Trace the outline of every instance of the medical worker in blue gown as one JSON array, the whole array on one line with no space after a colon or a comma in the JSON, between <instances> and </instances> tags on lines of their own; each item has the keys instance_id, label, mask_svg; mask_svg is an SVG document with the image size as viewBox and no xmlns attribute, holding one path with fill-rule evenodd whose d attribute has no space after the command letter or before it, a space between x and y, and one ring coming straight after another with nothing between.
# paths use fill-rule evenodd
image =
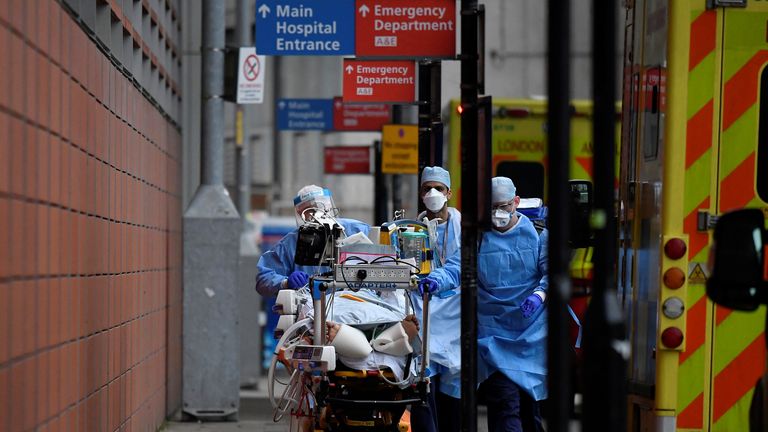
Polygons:
<instances>
[{"instance_id":1,"label":"medical worker in blue gown","mask_svg":"<svg viewBox=\"0 0 768 432\"><path fill-rule=\"evenodd\" d=\"M294 260L298 235L298 227L279 241L273 249L264 253L258 261L258 274L256 278L256 289L263 297L275 296L280 289L299 289L308 283L310 275L328 271L328 267L316 266L296 266ZM335 212L335 208L330 191L315 185L309 185L300 189L294 200L294 205L296 212L297 224L301 225L306 218L318 209ZM336 218L336 219L343 228L346 236L361 232L368 235L369 225L353 219Z\"/></svg>"},{"instance_id":2,"label":"medical worker in blue gown","mask_svg":"<svg viewBox=\"0 0 768 432\"><path fill-rule=\"evenodd\" d=\"M488 406L488 428L490 432L542 430L538 401L547 398L546 373L547 314L545 305L547 282L546 230L540 237L529 218L515 211L520 201L513 181L505 177L494 177L492 181L492 217L493 229L483 235L478 254L478 380L481 384L480 391Z\"/></svg>"},{"instance_id":3,"label":"medical worker in blue gown","mask_svg":"<svg viewBox=\"0 0 768 432\"><path fill-rule=\"evenodd\" d=\"M429 370L431 377L430 405L426 407L411 407L411 425L414 432L436 431L445 432L458 431L461 425L459 415L461 410L460 395L461 350L460 343L460 320L461 302L459 293L461 258L461 215L459 211L447 205L447 201L451 196L449 172L440 167L424 167L421 178L420 196L427 210L418 216L418 221L426 217L430 220L438 219L434 264L436 268L420 284L420 292L428 291L432 294L429 303L429 345L430 359ZM416 317L422 319L422 297L415 297L414 304Z\"/></svg>"}]
</instances>

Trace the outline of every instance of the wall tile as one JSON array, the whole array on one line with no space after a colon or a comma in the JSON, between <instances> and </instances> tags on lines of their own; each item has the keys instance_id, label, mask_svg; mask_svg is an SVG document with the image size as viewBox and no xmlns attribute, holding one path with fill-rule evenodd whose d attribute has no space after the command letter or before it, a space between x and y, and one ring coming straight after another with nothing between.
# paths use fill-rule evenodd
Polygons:
<instances>
[{"instance_id":1,"label":"wall tile","mask_svg":"<svg viewBox=\"0 0 768 432\"><path fill-rule=\"evenodd\" d=\"M0 225L0 279L6 278L12 274L11 259L11 237L10 232L12 227L11 214L11 200L0 196L0 220L6 221L5 225ZM0 363L2 363L1 357L0 355Z\"/></svg>"},{"instance_id":2,"label":"wall tile","mask_svg":"<svg viewBox=\"0 0 768 432\"><path fill-rule=\"evenodd\" d=\"M39 91L36 84L40 74L38 70L39 59L40 55L36 51L26 48L24 55L24 71L26 83L24 88L25 98L24 115L31 120L39 123L39 108L37 105L37 95Z\"/></svg>"},{"instance_id":3,"label":"wall tile","mask_svg":"<svg viewBox=\"0 0 768 432\"><path fill-rule=\"evenodd\" d=\"M23 196L25 183L24 169L25 124L16 118L7 116L9 125L10 153L10 192Z\"/></svg>"},{"instance_id":4,"label":"wall tile","mask_svg":"<svg viewBox=\"0 0 768 432\"><path fill-rule=\"evenodd\" d=\"M50 286L49 279L38 279L31 283L36 294L35 295L34 311L35 319L34 327L36 332L27 336L35 339L35 350L46 348L50 345L50 335L49 328L51 321L50 311L51 307L50 298Z\"/></svg>"},{"instance_id":5,"label":"wall tile","mask_svg":"<svg viewBox=\"0 0 768 432\"><path fill-rule=\"evenodd\" d=\"M9 124L9 116L1 111L0 113L0 192L10 192L11 186L10 172L11 156L11 148ZM0 27L0 34L2 31L2 27Z\"/></svg>"},{"instance_id":6,"label":"wall tile","mask_svg":"<svg viewBox=\"0 0 768 432\"><path fill-rule=\"evenodd\" d=\"M22 274L29 276L34 275L36 268L35 260L36 256L37 217L36 204L28 203L25 202L21 204L23 211L23 217L22 226L24 242L22 248L23 256L21 268Z\"/></svg>"},{"instance_id":7,"label":"wall tile","mask_svg":"<svg viewBox=\"0 0 768 432\"><path fill-rule=\"evenodd\" d=\"M34 67L36 72L36 98L35 105L37 110L36 114L38 123L49 128L51 107L49 102L50 98L49 95L51 91L51 77L54 72L54 67L47 57L38 54L35 58L36 62Z\"/></svg>"},{"instance_id":8,"label":"wall tile","mask_svg":"<svg viewBox=\"0 0 768 432\"><path fill-rule=\"evenodd\" d=\"M61 323L65 320L70 320L70 317L62 315L62 303L61 282L59 278L48 279L49 299L50 304L49 309L50 316L48 330L50 345L56 345L62 343L62 332Z\"/></svg>"},{"instance_id":9,"label":"wall tile","mask_svg":"<svg viewBox=\"0 0 768 432\"><path fill-rule=\"evenodd\" d=\"M23 194L30 198L37 198L39 178L36 170L39 153L38 146L38 129L34 126L26 123L24 139L24 163L23 167L24 173L24 183Z\"/></svg>"},{"instance_id":10,"label":"wall tile","mask_svg":"<svg viewBox=\"0 0 768 432\"><path fill-rule=\"evenodd\" d=\"M3 401L0 404L0 432L11 432L10 419L10 408L12 395L10 385L10 367L0 368L0 401ZM0 9L4 6L0 5Z\"/></svg>"},{"instance_id":11,"label":"wall tile","mask_svg":"<svg viewBox=\"0 0 768 432\"><path fill-rule=\"evenodd\" d=\"M12 33L10 36L10 94L10 109L20 114L24 112L25 100L25 85L26 81L25 76L25 45L22 39Z\"/></svg>"}]
</instances>

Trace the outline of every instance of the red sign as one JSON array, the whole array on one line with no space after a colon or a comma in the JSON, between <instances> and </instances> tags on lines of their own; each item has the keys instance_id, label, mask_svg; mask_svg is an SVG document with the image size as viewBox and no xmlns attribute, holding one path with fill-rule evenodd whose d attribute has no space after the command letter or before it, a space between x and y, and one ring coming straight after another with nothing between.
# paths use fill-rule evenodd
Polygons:
<instances>
[{"instance_id":1,"label":"red sign","mask_svg":"<svg viewBox=\"0 0 768 432\"><path fill-rule=\"evenodd\" d=\"M356 0L356 56L361 57L409 57L454 58L456 51L456 2L452 0L414 0L402 1L380 0Z\"/></svg>"},{"instance_id":2,"label":"red sign","mask_svg":"<svg viewBox=\"0 0 768 432\"><path fill-rule=\"evenodd\" d=\"M340 146L336 147L326 147L324 150L324 165L326 174L370 174L370 147L366 146Z\"/></svg>"},{"instance_id":3,"label":"red sign","mask_svg":"<svg viewBox=\"0 0 768 432\"><path fill-rule=\"evenodd\" d=\"M383 104L344 104L341 97L335 97L333 102L334 106L333 114L334 130L339 131L380 131L383 125L391 122L391 110L389 105Z\"/></svg>"},{"instance_id":4,"label":"red sign","mask_svg":"<svg viewBox=\"0 0 768 432\"><path fill-rule=\"evenodd\" d=\"M415 62L411 61L366 61L345 59L343 70L343 102L372 102L409 103L415 101L415 77L416 73Z\"/></svg>"}]
</instances>

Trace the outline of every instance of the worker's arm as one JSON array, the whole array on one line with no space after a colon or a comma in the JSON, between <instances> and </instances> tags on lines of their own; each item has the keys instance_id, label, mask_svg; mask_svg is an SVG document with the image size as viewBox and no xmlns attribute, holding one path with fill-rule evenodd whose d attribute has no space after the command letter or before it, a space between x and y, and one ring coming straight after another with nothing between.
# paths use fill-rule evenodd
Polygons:
<instances>
[{"instance_id":1,"label":"worker's arm","mask_svg":"<svg viewBox=\"0 0 768 432\"><path fill-rule=\"evenodd\" d=\"M297 232L295 231L288 234L282 239L277 244L272 250L268 251L262 255L257 264L258 270L255 287L257 291L263 296L267 297L276 295L279 290L286 288L286 282L288 277L293 271L295 267L294 260L295 250L296 246Z\"/></svg>"}]
</instances>

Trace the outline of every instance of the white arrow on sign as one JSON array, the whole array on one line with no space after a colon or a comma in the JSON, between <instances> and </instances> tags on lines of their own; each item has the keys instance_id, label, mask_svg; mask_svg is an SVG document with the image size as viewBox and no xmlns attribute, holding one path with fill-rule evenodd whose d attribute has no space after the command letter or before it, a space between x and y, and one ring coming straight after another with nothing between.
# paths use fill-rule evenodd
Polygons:
<instances>
[{"instance_id":1,"label":"white arrow on sign","mask_svg":"<svg viewBox=\"0 0 768 432\"><path fill-rule=\"evenodd\" d=\"M366 6L368 5L363 4L359 9L360 14L365 18L370 11L370 9Z\"/></svg>"},{"instance_id":2,"label":"white arrow on sign","mask_svg":"<svg viewBox=\"0 0 768 432\"><path fill-rule=\"evenodd\" d=\"M348 65L345 70L349 74L353 72L354 68L350 65Z\"/></svg>"},{"instance_id":3,"label":"white arrow on sign","mask_svg":"<svg viewBox=\"0 0 768 432\"><path fill-rule=\"evenodd\" d=\"M259 8L258 11L262 16L262 18L265 18L267 14L268 14L272 11L271 10L266 4L262 4Z\"/></svg>"},{"instance_id":4,"label":"white arrow on sign","mask_svg":"<svg viewBox=\"0 0 768 432\"><path fill-rule=\"evenodd\" d=\"M284 109L285 106L285 102L281 101L278 104L279 109Z\"/></svg>"}]
</instances>

